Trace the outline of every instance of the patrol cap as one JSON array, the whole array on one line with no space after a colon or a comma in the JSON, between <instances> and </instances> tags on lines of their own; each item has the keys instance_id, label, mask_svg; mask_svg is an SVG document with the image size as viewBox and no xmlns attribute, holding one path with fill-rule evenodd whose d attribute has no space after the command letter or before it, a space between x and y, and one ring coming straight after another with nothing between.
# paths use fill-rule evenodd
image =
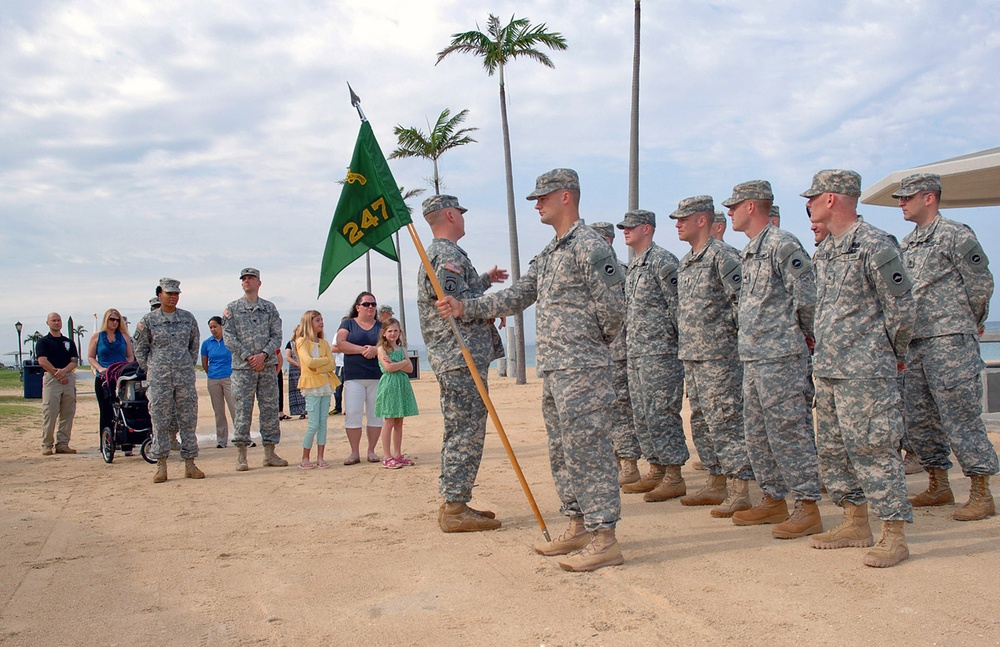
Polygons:
<instances>
[{"instance_id":1,"label":"patrol cap","mask_svg":"<svg viewBox=\"0 0 1000 647\"><path fill-rule=\"evenodd\" d=\"M606 238L615 239L615 228L610 222L594 222L589 227L601 235Z\"/></svg>"},{"instance_id":2,"label":"patrol cap","mask_svg":"<svg viewBox=\"0 0 1000 647\"><path fill-rule=\"evenodd\" d=\"M769 213L769 218L778 218L780 221L780 208L776 205L771 205Z\"/></svg>"},{"instance_id":3,"label":"patrol cap","mask_svg":"<svg viewBox=\"0 0 1000 647\"><path fill-rule=\"evenodd\" d=\"M828 169L817 172L814 176L811 187L799 195L803 197L810 198L825 193L832 193L857 197L861 195L861 176L856 171L840 169Z\"/></svg>"},{"instance_id":4,"label":"patrol cap","mask_svg":"<svg viewBox=\"0 0 1000 647\"><path fill-rule=\"evenodd\" d=\"M773 193L769 181L763 180L752 180L735 185L733 189L733 195L721 204L726 207L731 207L744 201L752 199L765 200L773 200Z\"/></svg>"},{"instance_id":5,"label":"patrol cap","mask_svg":"<svg viewBox=\"0 0 1000 647\"><path fill-rule=\"evenodd\" d=\"M160 279L159 285L163 293L181 293L179 280L164 277Z\"/></svg>"},{"instance_id":6,"label":"patrol cap","mask_svg":"<svg viewBox=\"0 0 1000 647\"><path fill-rule=\"evenodd\" d=\"M242 270L240 274L240 279L248 275L254 276L259 279L260 277L260 273L258 269L250 267L247 267Z\"/></svg>"},{"instance_id":7,"label":"patrol cap","mask_svg":"<svg viewBox=\"0 0 1000 647\"><path fill-rule=\"evenodd\" d=\"M537 177L535 190L528 195L526 199L533 200L553 192L560 189L579 190L580 186L577 172L571 169L559 168L549 171Z\"/></svg>"},{"instance_id":8,"label":"patrol cap","mask_svg":"<svg viewBox=\"0 0 1000 647\"><path fill-rule=\"evenodd\" d=\"M700 195L682 199L678 204L678 208L668 216L672 219L678 219L690 216L696 213L706 212L712 215L713 222L714 220L714 203L712 197L707 195Z\"/></svg>"},{"instance_id":9,"label":"patrol cap","mask_svg":"<svg viewBox=\"0 0 1000 647\"><path fill-rule=\"evenodd\" d=\"M655 213L650 211L642 210L632 210L625 213L623 221L617 224L617 228L621 229L630 228L645 224L655 227Z\"/></svg>"},{"instance_id":10,"label":"patrol cap","mask_svg":"<svg viewBox=\"0 0 1000 647\"><path fill-rule=\"evenodd\" d=\"M422 206L422 212L425 217L434 212L443 209L451 207L455 208L464 213L469 211L460 205L457 197L450 195L436 195L430 197L423 201Z\"/></svg>"},{"instance_id":11,"label":"patrol cap","mask_svg":"<svg viewBox=\"0 0 1000 647\"><path fill-rule=\"evenodd\" d=\"M149 299L149 304L151 307L154 306L159 306L161 305L161 301L158 297L154 297Z\"/></svg>"},{"instance_id":12,"label":"patrol cap","mask_svg":"<svg viewBox=\"0 0 1000 647\"><path fill-rule=\"evenodd\" d=\"M939 175L930 173L918 173L903 178L898 189L891 196L897 199L911 196L923 191L941 192L942 188Z\"/></svg>"},{"instance_id":13,"label":"patrol cap","mask_svg":"<svg viewBox=\"0 0 1000 647\"><path fill-rule=\"evenodd\" d=\"M386 313L391 316L395 314L392 307L384 304L378 307L377 312L380 314Z\"/></svg>"},{"instance_id":14,"label":"patrol cap","mask_svg":"<svg viewBox=\"0 0 1000 647\"><path fill-rule=\"evenodd\" d=\"M726 223L726 215L721 211L716 211L714 215L714 223Z\"/></svg>"}]
</instances>

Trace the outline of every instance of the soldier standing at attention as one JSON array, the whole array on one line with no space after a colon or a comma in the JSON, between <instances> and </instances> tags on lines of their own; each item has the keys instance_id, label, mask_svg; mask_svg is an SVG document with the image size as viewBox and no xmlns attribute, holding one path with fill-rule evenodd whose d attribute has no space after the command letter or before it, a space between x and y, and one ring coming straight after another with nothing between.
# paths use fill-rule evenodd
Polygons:
<instances>
[{"instance_id":1,"label":"soldier standing at attention","mask_svg":"<svg viewBox=\"0 0 1000 647\"><path fill-rule=\"evenodd\" d=\"M443 532L467 532L493 530L502 526L492 511L481 511L468 507L482 458L488 412L475 384L450 325L439 316L434 306L437 296L422 264L418 274L418 306L422 335L427 347L428 359L439 385L444 431L442 445L439 490L444 499L438 514L439 526ZM508 271L494 267L488 272L479 274L458 242L465 234L465 209L453 195L436 195L424 201L422 207L424 215L435 237L427 250L428 257L445 294L461 300L481 297L491 285L506 280ZM489 365L493 360L505 356L502 342L492 319L459 319L458 324L463 339L471 354L483 383L487 385Z\"/></svg>"},{"instance_id":2,"label":"soldier standing at attention","mask_svg":"<svg viewBox=\"0 0 1000 647\"><path fill-rule=\"evenodd\" d=\"M912 281L917 314L904 377L904 396L908 439L929 477L929 488L909 500L916 507L950 504L955 501L948 479L950 449L954 451L965 475L971 478L970 498L966 504L953 513L955 521L982 520L995 514L995 504L989 486L989 477L998 472L998 459L981 418L982 385L980 376L983 366L979 344L994 288L994 279L988 268L988 260L971 227L942 217L939 211L941 191L940 176L932 174L916 174L904 178L895 194L905 219L917 227L902 240L903 257Z\"/></svg>"},{"instance_id":3,"label":"soldier standing at attention","mask_svg":"<svg viewBox=\"0 0 1000 647\"><path fill-rule=\"evenodd\" d=\"M283 467L289 464L275 453L275 447L280 441L277 373L276 368L278 361L277 351L281 348L282 326L280 316L274 304L259 297L261 283L259 270L248 266L240 274L244 296L228 305L223 314L223 336L227 347L233 355L232 389L236 402L233 443L238 448L237 471L248 471L247 447L250 443L250 427L254 400L256 396L260 417L260 430L265 453L262 466Z\"/></svg>"},{"instance_id":4,"label":"soldier standing at attention","mask_svg":"<svg viewBox=\"0 0 1000 647\"><path fill-rule=\"evenodd\" d=\"M814 175L811 187L802 193L812 222L825 225L829 232L815 253L818 298L816 306L814 372L816 395L817 441L822 478L834 503L844 509L844 521L827 532L811 536L809 543L812 548L829 549L872 546L873 537L868 520L869 504L883 525L877 546L863 557L866 566L890 568L910 556L903 532L903 523L912 522L912 510L906 499L906 482L898 447L903 431L900 394L897 382L898 367L902 367L913 326L914 311L910 280L906 275L897 245L886 233L863 221L856 212L861 189L861 176L850 170L823 170Z\"/></svg>"},{"instance_id":5,"label":"soldier standing at attention","mask_svg":"<svg viewBox=\"0 0 1000 647\"><path fill-rule=\"evenodd\" d=\"M677 278L678 260L673 254L653 242L655 227L655 213L643 210L628 211L617 227L623 230L626 245L634 251L634 258L629 262L625 293L628 334L626 338L629 388L632 400L635 431L643 454L649 463L649 473L637 482L623 486L622 491L628 493L645 493L643 499L648 502L660 502L686 494L686 485L681 473L681 467L689 457L680 413L683 399L684 367L678 358L677 315Z\"/></svg>"},{"instance_id":6,"label":"soldier standing at attention","mask_svg":"<svg viewBox=\"0 0 1000 647\"><path fill-rule=\"evenodd\" d=\"M726 216L720 211L716 211L714 215L714 221L712 227L712 237L721 242L723 242L727 224L726 221Z\"/></svg>"},{"instance_id":7,"label":"soldier standing at attention","mask_svg":"<svg viewBox=\"0 0 1000 647\"><path fill-rule=\"evenodd\" d=\"M742 367L739 359L737 313L742 274L738 251L730 246L714 239L711 234L714 217L714 204L711 196L702 195L683 199L669 218L675 219L679 239L691 245L691 251L681 259L678 274L678 356L683 362L688 398L690 403L692 436L703 464L709 473L707 486L696 493L680 498L683 505L716 505L712 517L729 518L736 512L750 509L748 486L753 473L747 452L743 426Z\"/></svg>"},{"instance_id":8,"label":"soldier standing at attention","mask_svg":"<svg viewBox=\"0 0 1000 647\"><path fill-rule=\"evenodd\" d=\"M772 226L776 228L780 228L780 223L781 219L780 214L780 210L778 206L772 204L769 210L769 221Z\"/></svg>"},{"instance_id":9,"label":"soldier standing at attention","mask_svg":"<svg viewBox=\"0 0 1000 647\"><path fill-rule=\"evenodd\" d=\"M742 253L743 282L740 293L738 347L744 370L743 392L745 437L753 470L764 495L761 502L749 510L734 513L732 518L735 525L777 524L771 531L775 538L790 539L822 532L822 520L816 503L821 497L812 415L807 402L809 349L813 341L813 324L817 290L811 260L798 240L790 232L774 228L769 221L769 210L774 198L769 181L755 180L735 185L732 196L724 201L736 231L744 232L750 240ZM796 502L793 512L789 515L785 498L790 491Z\"/></svg>"},{"instance_id":10,"label":"soldier standing at attention","mask_svg":"<svg viewBox=\"0 0 1000 647\"><path fill-rule=\"evenodd\" d=\"M146 372L149 383L148 393L150 417L155 436L153 451L157 461L157 470L152 482L161 483L167 481L167 461L171 448L171 440L179 433L186 478L202 479L206 476L195 464L194 460L199 453L196 435L198 402L196 386L195 365L199 358L200 334L196 319L190 312L177 308L180 292L179 280L162 278L159 285L163 289L160 295L161 307L143 316L136 328L134 344L134 356L140 367Z\"/></svg>"},{"instance_id":11,"label":"soldier standing at attention","mask_svg":"<svg viewBox=\"0 0 1000 647\"><path fill-rule=\"evenodd\" d=\"M615 400L609 345L621 328L624 306L619 284L623 278L612 250L598 234L581 222L579 214L580 186L577 173L570 169L555 169L537 177L535 190L527 196L535 205L542 223L553 227L556 237L531 261L528 271L512 286L497 293L463 301L447 296L436 304L441 315L476 319L512 315L537 302L537 370L543 379L542 410L547 432L551 469L564 514L570 518L569 527L558 538L534 547L542 555L567 555L557 563L568 571L589 571L624 562L614 529L620 517L620 497L606 412Z\"/></svg>"},{"instance_id":12,"label":"soldier standing at attention","mask_svg":"<svg viewBox=\"0 0 1000 647\"><path fill-rule=\"evenodd\" d=\"M626 337L626 326L623 322L621 330L610 345L613 378L616 400L609 411L611 428L613 449L619 465L618 480L619 486L637 482L641 477L636 463L641 456L641 450L634 430L631 400L628 384ZM609 244L613 244L615 226L607 222L597 222L590 225L592 229L602 236ZM618 261L624 275L628 267ZM622 286L624 296L624 284Z\"/></svg>"}]
</instances>

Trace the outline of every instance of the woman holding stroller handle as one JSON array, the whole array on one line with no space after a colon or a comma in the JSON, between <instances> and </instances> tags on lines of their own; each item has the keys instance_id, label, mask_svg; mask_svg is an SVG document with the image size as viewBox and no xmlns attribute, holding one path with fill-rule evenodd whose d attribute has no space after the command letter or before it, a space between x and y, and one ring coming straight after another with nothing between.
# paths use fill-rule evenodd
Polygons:
<instances>
[{"instance_id":1,"label":"woman holding stroller handle","mask_svg":"<svg viewBox=\"0 0 1000 647\"><path fill-rule=\"evenodd\" d=\"M95 394L99 407L99 434L106 428L113 428L113 418L112 395L105 392L104 384L104 374L109 366L117 362L134 362L132 342L127 329L127 325L119 310L112 308L105 311L100 329L91 336L88 347L88 363L95 372ZM126 456L132 456L132 445L122 445Z\"/></svg>"}]
</instances>

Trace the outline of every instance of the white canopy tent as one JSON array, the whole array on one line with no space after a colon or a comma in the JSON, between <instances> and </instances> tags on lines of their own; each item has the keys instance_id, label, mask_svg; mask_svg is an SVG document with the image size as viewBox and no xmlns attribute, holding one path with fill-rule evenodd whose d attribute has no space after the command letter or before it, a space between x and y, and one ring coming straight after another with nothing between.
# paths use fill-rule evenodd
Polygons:
<instances>
[{"instance_id":1,"label":"white canopy tent","mask_svg":"<svg viewBox=\"0 0 1000 647\"><path fill-rule=\"evenodd\" d=\"M977 207L1000 205L1000 147L982 151L892 173L862 192L861 201L866 204L895 207L898 201L890 196L898 187L901 179L912 174L922 172L934 173L941 176L942 190L941 208Z\"/></svg>"}]
</instances>

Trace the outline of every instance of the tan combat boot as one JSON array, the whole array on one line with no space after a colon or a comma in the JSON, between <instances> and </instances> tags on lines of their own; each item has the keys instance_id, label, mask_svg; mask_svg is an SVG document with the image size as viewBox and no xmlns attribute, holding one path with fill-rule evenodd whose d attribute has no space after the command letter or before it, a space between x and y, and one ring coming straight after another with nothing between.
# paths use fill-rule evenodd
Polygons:
<instances>
[{"instance_id":1,"label":"tan combat boot","mask_svg":"<svg viewBox=\"0 0 1000 647\"><path fill-rule=\"evenodd\" d=\"M196 466L193 458L185 458L185 478L200 479L206 478L204 472Z\"/></svg>"},{"instance_id":2,"label":"tan combat boot","mask_svg":"<svg viewBox=\"0 0 1000 647\"><path fill-rule=\"evenodd\" d=\"M618 483L620 487L626 485L638 482L641 477L636 460L625 458L618 459L619 464Z\"/></svg>"},{"instance_id":3,"label":"tan combat boot","mask_svg":"<svg viewBox=\"0 0 1000 647\"><path fill-rule=\"evenodd\" d=\"M940 506L954 503L954 496L950 486L948 472L944 469L934 468L929 471L928 489L914 496L908 498L908 500L913 507L917 507Z\"/></svg>"},{"instance_id":4,"label":"tan combat boot","mask_svg":"<svg viewBox=\"0 0 1000 647\"><path fill-rule=\"evenodd\" d=\"M779 524L788 518L788 511L785 499L775 500L765 495L759 504L747 510L736 512L732 515L732 520L735 525L744 526L764 524Z\"/></svg>"},{"instance_id":5,"label":"tan combat boot","mask_svg":"<svg viewBox=\"0 0 1000 647\"><path fill-rule=\"evenodd\" d=\"M471 509L463 502L450 502L446 501L442 504L439 514L439 526L444 533L466 532L472 532L494 530L501 527L501 522L478 514Z\"/></svg>"},{"instance_id":6,"label":"tan combat boot","mask_svg":"<svg viewBox=\"0 0 1000 647\"><path fill-rule=\"evenodd\" d=\"M882 568L893 566L910 557L903 530L904 520L882 520L882 532L880 538L872 550L867 553L863 559L864 564L871 567Z\"/></svg>"},{"instance_id":7,"label":"tan combat boot","mask_svg":"<svg viewBox=\"0 0 1000 647\"><path fill-rule=\"evenodd\" d=\"M975 475L970 477L971 481L970 497L967 503L953 513L953 519L959 521L982 520L995 515L995 503L989 485L989 476L983 475Z\"/></svg>"},{"instance_id":8,"label":"tan combat boot","mask_svg":"<svg viewBox=\"0 0 1000 647\"><path fill-rule=\"evenodd\" d=\"M816 501L796 500L793 510L787 519L772 529L772 537L779 539L792 539L822 533L823 529L822 520Z\"/></svg>"},{"instance_id":9,"label":"tan combat boot","mask_svg":"<svg viewBox=\"0 0 1000 647\"><path fill-rule=\"evenodd\" d=\"M868 507L866 502L856 506L847 502L843 502L844 518L842 522L829 531L814 535L809 540L809 544L812 548L821 549L834 549L850 547L869 547L873 545L874 541L868 518Z\"/></svg>"},{"instance_id":10,"label":"tan combat boot","mask_svg":"<svg viewBox=\"0 0 1000 647\"><path fill-rule=\"evenodd\" d=\"M904 473L908 475L916 474L924 471L916 455L911 452L906 452L903 461Z\"/></svg>"},{"instance_id":11,"label":"tan combat boot","mask_svg":"<svg viewBox=\"0 0 1000 647\"><path fill-rule=\"evenodd\" d=\"M710 511L711 516L717 518L728 518L732 517L734 513L751 509L749 493L749 481L736 478L728 478L727 498L720 505Z\"/></svg>"},{"instance_id":12,"label":"tan combat boot","mask_svg":"<svg viewBox=\"0 0 1000 647\"><path fill-rule=\"evenodd\" d=\"M236 471L248 471L249 469L247 458L247 446L241 445L237 447L238 451Z\"/></svg>"},{"instance_id":13,"label":"tan combat boot","mask_svg":"<svg viewBox=\"0 0 1000 647\"><path fill-rule=\"evenodd\" d=\"M579 572L586 572L609 566L621 565L625 562L616 539L614 529L597 530L590 542L584 548L557 561L561 568L568 571Z\"/></svg>"},{"instance_id":14,"label":"tan combat boot","mask_svg":"<svg viewBox=\"0 0 1000 647\"><path fill-rule=\"evenodd\" d=\"M165 458L157 458L157 470L152 481L155 483L161 483L168 480L167 473L167 459Z\"/></svg>"},{"instance_id":15,"label":"tan combat boot","mask_svg":"<svg viewBox=\"0 0 1000 647\"><path fill-rule=\"evenodd\" d=\"M666 472L666 467L661 465L649 464L649 473L636 482L622 486L622 492L629 493L643 493L651 491L660 484Z\"/></svg>"},{"instance_id":16,"label":"tan combat boot","mask_svg":"<svg viewBox=\"0 0 1000 647\"><path fill-rule=\"evenodd\" d=\"M677 465L665 466L666 471L663 478L657 486L652 490L644 494L643 500L646 502L660 502L686 495L686 483L681 474L681 466Z\"/></svg>"},{"instance_id":17,"label":"tan combat boot","mask_svg":"<svg viewBox=\"0 0 1000 647\"><path fill-rule=\"evenodd\" d=\"M563 555L582 549L589 544L592 539L592 534L585 529L583 517L570 517L568 527L562 534L552 541L535 545L534 549L537 553L548 556Z\"/></svg>"},{"instance_id":18,"label":"tan combat boot","mask_svg":"<svg viewBox=\"0 0 1000 647\"><path fill-rule=\"evenodd\" d=\"M282 458L275 453L275 445L264 445L264 452L263 467L285 467L288 465L288 461Z\"/></svg>"},{"instance_id":19,"label":"tan combat boot","mask_svg":"<svg viewBox=\"0 0 1000 647\"><path fill-rule=\"evenodd\" d=\"M725 474L713 475L709 474L706 486L692 494L681 497L680 502L686 506L718 505L724 502L727 497L727 482Z\"/></svg>"}]
</instances>

